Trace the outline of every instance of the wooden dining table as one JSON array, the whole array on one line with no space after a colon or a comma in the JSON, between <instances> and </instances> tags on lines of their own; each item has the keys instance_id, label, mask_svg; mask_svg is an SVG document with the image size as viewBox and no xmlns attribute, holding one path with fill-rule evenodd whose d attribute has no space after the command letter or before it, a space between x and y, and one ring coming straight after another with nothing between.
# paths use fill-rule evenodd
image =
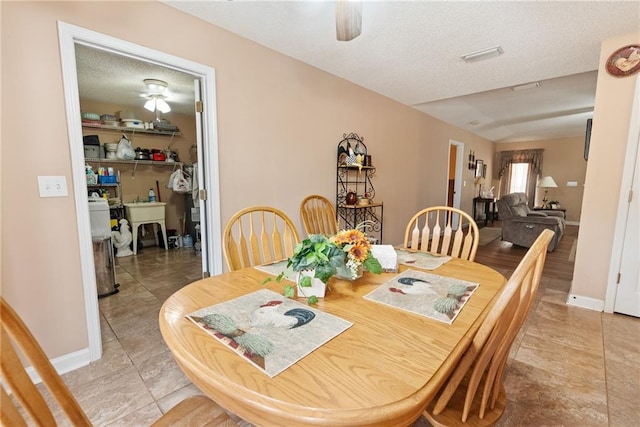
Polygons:
<instances>
[{"instance_id":1,"label":"wooden dining table","mask_svg":"<svg viewBox=\"0 0 640 427\"><path fill-rule=\"evenodd\" d=\"M313 308L352 322L352 326L272 378L186 318L189 313L266 288L282 294L284 282L272 281L262 284L269 274L254 268L247 268L199 280L180 289L164 302L159 314L160 332L178 364L190 380L204 393L223 407L256 426L408 426L417 419L451 372L466 348L486 313L493 297L507 280L499 272L478 263L453 258L429 273L480 283L478 287L451 324L446 323L363 298L364 296L399 273L383 273L379 275L365 272L363 277L353 282L330 278L331 289ZM406 266L400 265L399 272L406 270Z\"/></svg>"}]
</instances>

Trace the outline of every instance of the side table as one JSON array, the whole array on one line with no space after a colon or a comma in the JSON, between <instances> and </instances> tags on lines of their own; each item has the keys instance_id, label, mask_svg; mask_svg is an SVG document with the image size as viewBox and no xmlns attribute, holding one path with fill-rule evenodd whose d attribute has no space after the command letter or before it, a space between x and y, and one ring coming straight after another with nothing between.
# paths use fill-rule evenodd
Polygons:
<instances>
[{"instance_id":1,"label":"side table","mask_svg":"<svg viewBox=\"0 0 640 427\"><path fill-rule=\"evenodd\" d=\"M475 222L477 217L476 215L477 203L484 203L484 211L485 215L484 222L484 226L488 226L488 220L491 213L491 224L493 225L495 219L497 215L496 212L496 198L487 198L477 197L473 199L473 218Z\"/></svg>"}]
</instances>

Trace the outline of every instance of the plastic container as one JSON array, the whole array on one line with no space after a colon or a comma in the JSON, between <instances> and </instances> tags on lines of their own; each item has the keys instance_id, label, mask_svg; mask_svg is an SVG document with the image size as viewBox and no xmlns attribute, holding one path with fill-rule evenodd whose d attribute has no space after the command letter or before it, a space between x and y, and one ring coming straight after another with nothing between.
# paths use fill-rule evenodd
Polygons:
<instances>
[{"instance_id":1,"label":"plastic container","mask_svg":"<svg viewBox=\"0 0 640 427\"><path fill-rule=\"evenodd\" d=\"M189 248L193 247L193 241L192 237L188 234L184 236L183 237L183 247Z\"/></svg>"},{"instance_id":2,"label":"plastic container","mask_svg":"<svg viewBox=\"0 0 640 427\"><path fill-rule=\"evenodd\" d=\"M103 184L110 183L116 183L117 181L117 177L114 175L109 176L107 175L99 175L99 182Z\"/></svg>"},{"instance_id":3,"label":"plastic container","mask_svg":"<svg viewBox=\"0 0 640 427\"><path fill-rule=\"evenodd\" d=\"M156 197L155 193L153 189L150 189L148 194L149 202L156 202Z\"/></svg>"}]
</instances>

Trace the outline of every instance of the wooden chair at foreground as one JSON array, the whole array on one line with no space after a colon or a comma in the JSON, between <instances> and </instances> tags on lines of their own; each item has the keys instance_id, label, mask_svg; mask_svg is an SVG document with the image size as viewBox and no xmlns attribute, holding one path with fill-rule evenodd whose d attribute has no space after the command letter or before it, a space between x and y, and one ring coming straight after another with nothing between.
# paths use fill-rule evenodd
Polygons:
<instances>
[{"instance_id":1,"label":"wooden chair at foreground","mask_svg":"<svg viewBox=\"0 0 640 427\"><path fill-rule=\"evenodd\" d=\"M287 215L277 209L264 206L254 206L242 210L233 215L226 225L223 234L223 249L226 263L229 270L233 271L247 267L279 261L287 258L292 255L296 245L299 241L299 235L294 225Z\"/></svg>"},{"instance_id":2,"label":"wooden chair at foreground","mask_svg":"<svg viewBox=\"0 0 640 427\"><path fill-rule=\"evenodd\" d=\"M433 400L422 414L434 426L487 426L494 425L504 412L506 405L506 396L503 382L504 372L510 349L532 305L542 274L548 246L554 235L552 231L547 229L542 232L525 255L506 284L494 298L485 318L453 372L441 388L438 398Z\"/></svg>"},{"instance_id":3,"label":"wooden chair at foreground","mask_svg":"<svg viewBox=\"0 0 640 427\"><path fill-rule=\"evenodd\" d=\"M40 426L56 426L57 422L54 413L37 386L33 384L19 356L19 351L38 374L49 392L68 420L68 424L75 426L91 426L92 424L23 321L6 301L0 296L1 340L1 377L4 387L0 385L0 405L1 409L0 426L25 426L34 424ZM154 427L175 426L237 426L230 416L219 406L207 397L200 395L185 399L165 414L153 424ZM12 393L15 399L9 396L8 390Z\"/></svg>"},{"instance_id":4,"label":"wooden chair at foreground","mask_svg":"<svg viewBox=\"0 0 640 427\"><path fill-rule=\"evenodd\" d=\"M479 243L479 231L476 222L465 212L455 208L444 206L436 206L423 209L415 214L408 223L405 233L403 248L443 255L448 255L458 258L474 261Z\"/></svg>"},{"instance_id":5,"label":"wooden chair at foreground","mask_svg":"<svg viewBox=\"0 0 640 427\"><path fill-rule=\"evenodd\" d=\"M327 236L331 236L337 234L338 228L336 217L336 212L333 206L329 200L323 196L319 195L311 195L302 200L300 207L300 212L305 230L308 235L313 234L322 234Z\"/></svg>"}]
</instances>

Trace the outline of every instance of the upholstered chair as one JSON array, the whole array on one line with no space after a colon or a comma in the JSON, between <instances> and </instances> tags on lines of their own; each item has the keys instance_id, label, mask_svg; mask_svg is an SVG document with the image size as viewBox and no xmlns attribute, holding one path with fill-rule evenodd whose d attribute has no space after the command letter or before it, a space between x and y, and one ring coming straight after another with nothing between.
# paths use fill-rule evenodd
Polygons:
<instances>
[{"instance_id":1,"label":"upholstered chair","mask_svg":"<svg viewBox=\"0 0 640 427\"><path fill-rule=\"evenodd\" d=\"M555 234L548 247L548 251L551 252L557 247L564 233L566 223L564 217L564 213L560 211L546 210L538 210L534 211L529 208L526 194L522 193L512 193L501 197L497 202L499 219L502 221L502 240L510 242L516 245L529 248L544 229L551 229Z\"/></svg>"}]
</instances>

